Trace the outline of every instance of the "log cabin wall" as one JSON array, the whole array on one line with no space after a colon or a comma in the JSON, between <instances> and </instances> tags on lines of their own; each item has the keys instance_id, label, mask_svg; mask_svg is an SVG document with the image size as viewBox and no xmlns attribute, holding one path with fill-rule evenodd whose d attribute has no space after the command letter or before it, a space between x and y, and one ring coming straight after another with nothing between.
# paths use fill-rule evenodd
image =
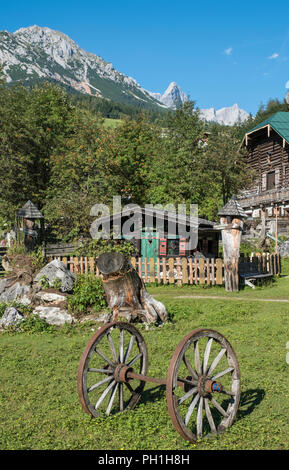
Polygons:
<instances>
[{"instance_id":1,"label":"log cabin wall","mask_svg":"<svg viewBox=\"0 0 289 470\"><path fill-rule=\"evenodd\" d=\"M258 176L255 187L251 189L252 194L260 194L267 191L275 192L284 188L289 188L289 147L287 142L284 149L283 144L283 139L272 129L270 133L270 137L267 136L267 129L263 129L256 137L248 142L248 163L256 172ZM267 174L275 170L275 189L267 189ZM246 195L250 195L250 190L248 190Z\"/></svg>"},{"instance_id":2,"label":"log cabin wall","mask_svg":"<svg viewBox=\"0 0 289 470\"><path fill-rule=\"evenodd\" d=\"M289 231L289 143L274 130L270 125L266 126L246 135L245 141L248 152L247 162L256 172L257 176L255 185L248 189L243 191L238 197L240 203L247 213L250 230L245 233L245 238L255 237L267 233L275 234L276 228L276 219L274 211L276 207L278 211L277 226L277 233L284 235L288 235ZM261 218L263 217L265 221L262 226Z\"/></svg>"}]
</instances>

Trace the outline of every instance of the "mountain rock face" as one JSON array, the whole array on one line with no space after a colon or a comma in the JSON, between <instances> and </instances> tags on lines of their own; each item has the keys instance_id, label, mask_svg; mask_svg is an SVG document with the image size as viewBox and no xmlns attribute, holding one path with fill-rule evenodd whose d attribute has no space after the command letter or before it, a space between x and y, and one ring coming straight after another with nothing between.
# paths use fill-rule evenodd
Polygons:
<instances>
[{"instance_id":1,"label":"mountain rock face","mask_svg":"<svg viewBox=\"0 0 289 470\"><path fill-rule=\"evenodd\" d=\"M189 98L181 89L177 84L176 82L171 82L169 86L166 90L162 96L160 93L154 93L150 92L151 97L152 96L164 105L169 108L175 109L179 106L183 105L185 102L189 100Z\"/></svg>"},{"instance_id":2,"label":"mountain rock face","mask_svg":"<svg viewBox=\"0 0 289 470\"><path fill-rule=\"evenodd\" d=\"M249 115L247 112L239 108L237 104L235 104L231 107L225 107L220 109L216 111L214 108L204 109L200 110L201 117L207 121L214 121L220 124L229 125L235 125L238 121L242 122L248 119Z\"/></svg>"},{"instance_id":3,"label":"mountain rock face","mask_svg":"<svg viewBox=\"0 0 289 470\"><path fill-rule=\"evenodd\" d=\"M147 91L138 84L136 80L121 73L114 69L113 65L96 55L85 51L81 48L70 38L64 34L46 27L34 26L20 29L13 33L5 31L0 31L0 63L3 67L4 74L8 83L14 83L20 80L30 84L36 83L40 80L53 80L80 92L126 104L144 108L157 109L175 109L186 102L189 98L174 81L170 84L164 94ZM248 118L248 112L241 110L236 103L234 106L217 110L213 108L200 110L201 116L208 121L215 121L222 124L230 125Z\"/></svg>"},{"instance_id":4,"label":"mountain rock face","mask_svg":"<svg viewBox=\"0 0 289 470\"><path fill-rule=\"evenodd\" d=\"M5 76L8 83L19 81L30 82L41 79L47 79L54 80L84 93L116 101L122 103L148 107L165 107L160 103L144 89L132 78L126 76L115 70L112 64L104 61L101 57L83 50L71 39L64 34L46 27L32 26L27 28L21 28L12 34L6 31L0 32L0 62L3 66Z\"/></svg>"}]
</instances>

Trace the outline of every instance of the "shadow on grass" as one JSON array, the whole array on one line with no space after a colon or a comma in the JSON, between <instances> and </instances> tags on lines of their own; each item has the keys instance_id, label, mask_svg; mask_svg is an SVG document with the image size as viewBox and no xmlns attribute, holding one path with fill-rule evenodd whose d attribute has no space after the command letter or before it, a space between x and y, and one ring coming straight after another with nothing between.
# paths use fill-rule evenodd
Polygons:
<instances>
[{"instance_id":1,"label":"shadow on grass","mask_svg":"<svg viewBox=\"0 0 289 470\"><path fill-rule=\"evenodd\" d=\"M251 414L264 398L265 396L265 391L262 389L251 389L241 393L239 408L237 413L236 422ZM142 393L141 403L148 403L152 402L156 400L161 400L166 399L166 385L158 385L154 387L146 390ZM221 418L218 414L215 418Z\"/></svg>"},{"instance_id":2,"label":"shadow on grass","mask_svg":"<svg viewBox=\"0 0 289 470\"><path fill-rule=\"evenodd\" d=\"M144 403L149 403L157 400L161 400L166 399L166 386L164 385L158 385L154 387L146 390L146 388L142 394L141 402Z\"/></svg>"},{"instance_id":3,"label":"shadow on grass","mask_svg":"<svg viewBox=\"0 0 289 470\"><path fill-rule=\"evenodd\" d=\"M238 420L242 419L252 413L257 406L261 403L265 396L265 391L262 389L252 389L241 393L241 395L239 407L236 420Z\"/></svg>"}]
</instances>

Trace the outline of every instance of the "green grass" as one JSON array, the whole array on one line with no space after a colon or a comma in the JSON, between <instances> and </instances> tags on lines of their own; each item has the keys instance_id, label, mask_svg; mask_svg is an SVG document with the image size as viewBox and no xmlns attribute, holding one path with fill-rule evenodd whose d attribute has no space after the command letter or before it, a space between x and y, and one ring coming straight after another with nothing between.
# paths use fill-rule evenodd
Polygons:
<instances>
[{"instance_id":1,"label":"green grass","mask_svg":"<svg viewBox=\"0 0 289 470\"><path fill-rule=\"evenodd\" d=\"M289 340L289 304L285 303L253 301L252 298L268 296L278 298L278 292L288 298L289 278L282 278L270 289L243 290L239 293L241 300L230 299L223 288L200 289L169 287L152 287L148 290L158 299L165 303L173 321L168 322L161 328L152 328L148 331L139 326L147 344L149 356L149 375L155 377L166 377L170 360L178 343L188 332L200 327L215 329L227 337L235 350L240 364L242 389L241 402L236 420L233 425L225 434L212 439L205 439L193 445L183 440L173 427L166 404L165 387L147 383L140 402L135 410L105 418L92 418L83 412L77 393L77 369L81 354L98 325L88 324L62 328L39 329L39 333L19 332L0 334L0 356L1 372L0 395L0 416L1 422L0 449L86 449L125 450L252 449L288 449L289 420L289 397L288 378L289 366L286 362L286 345ZM198 294L224 295L227 299L193 298L186 294Z\"/></svg>"},{"instance_id":2,"label":"green grass","mask_svg":"<svg viewBox=\"0 0 289 470\"><path fill-rule=\"evenodd\" d=\"M117 119L105 118L104 121L104 126L106 129L111 128L109 129L113 129L119 126L122 122L122 120L121 119Z\"/></svg>"}]
</instances>

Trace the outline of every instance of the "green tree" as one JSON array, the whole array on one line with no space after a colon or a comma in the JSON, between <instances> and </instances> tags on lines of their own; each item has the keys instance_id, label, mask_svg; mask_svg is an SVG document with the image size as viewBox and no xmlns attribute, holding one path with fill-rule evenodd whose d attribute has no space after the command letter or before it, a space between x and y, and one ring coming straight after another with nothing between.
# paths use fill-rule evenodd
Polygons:
<instances>
[{"instance_id":1,"label":"green tree","mask_svg":"<svg viewBox=\"0 0 289 470\"><path fill-rule=\"evenodd\" d=\"M2 88L0 94L0 165L2 173L1 184L1 195L0 208L2 213L7 219L14 218L14 211L30 198L41 209L50 178L50 165L51 156L56 148L60 145L64 137L71 133L71 119L73 108L65 92L59 88L52 85L47 84L30 90L21 86L9 88Z\"/></svg>"},{"instance_id":2,"label":"green tree","mask_svg":"<svg viewBox=\"0 0 289 470\"><path fill-rule=\"evenodd\" d=\"M103 155L103 146L108 138L108 134L102 126L102 120L100 116L94 116L88 111L77 107L72 127L71 132L62 142L51 157L51 176L49 186L47 190L44 209L47 220L55 234L67 240L72 239L80 235L89 236L89 230L92 220L90 216L90 209L94 204L106 202L111 199L108 195L107 188L107 183L105 183L106 165Z\"/></svg>"},{"instance_id":3,"label":"green tree","mask_svg":"<svg viewBox=\"0 0 289 470\"><path fill-rule=\"evenodd\" d=\"M241 147L241 141L239 137L239 130L238 126L216 126L210 135L208 144L204 152L202 162L202 176L201 180L204 191L204 198L200 205L200 211L210 218L215 218L220 207L225 204L233 195L237 195L242 189L249 186L254 179L254 171L248 165L246 161L247 151Z\"/></svg>"},{"instance_id":4,"label":"green tree","mask_svg":"<svg viewBox=\"0 0 289 470\"><path fill-rule=\"evenodd\" d=\"M198 111L195 108L193 102L187 102L183 107L169 114L165 126L162 131L162 137L159 142L157 157L152 162L149 175L150 183L150 188L148 192L150 201L155 204L159 203L164 204L170 203L174 204L187 203L199 203L202 196L202 190L200 176L201 163L203 155L204 122L200 119Z\"/></svg>"},{"instance_id":5,"label":"green tree","mask_svg":"<svg viewBox=\"0 0 289 470\"><path fill-rule=\"evenodd\" d=\"M124 203L133 203L142 205L149 201L147 192L150 184L149 178L150 170L154 160L158 157L161 130L157 125L153 124L143 115L139 115L135 120L129 119L125 119L122 124L111 132L103 147L107 171L105 176L107 187L111 195L121 195Z\"/></svg>"}]
</instances>

